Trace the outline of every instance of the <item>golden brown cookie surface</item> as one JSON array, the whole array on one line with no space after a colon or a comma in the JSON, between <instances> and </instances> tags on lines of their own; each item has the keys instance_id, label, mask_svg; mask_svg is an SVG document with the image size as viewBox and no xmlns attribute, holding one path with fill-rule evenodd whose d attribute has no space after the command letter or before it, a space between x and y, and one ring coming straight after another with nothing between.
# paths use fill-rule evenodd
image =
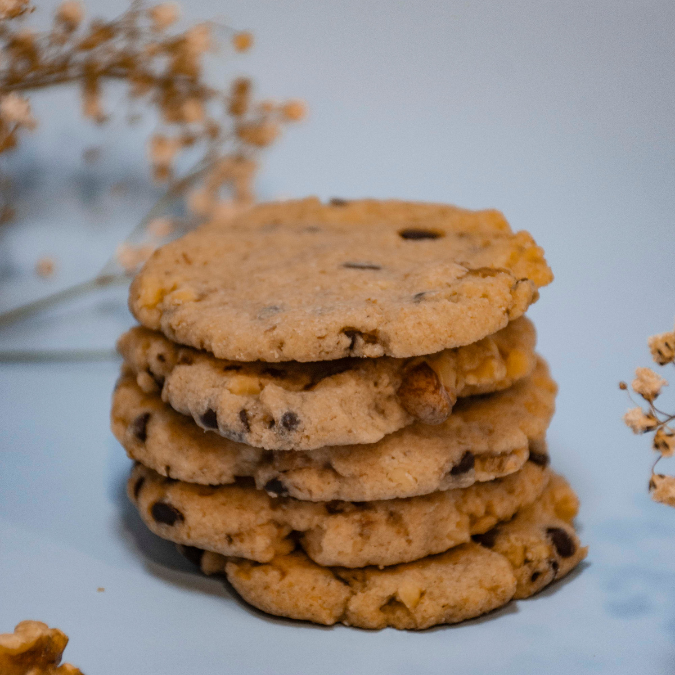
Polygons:
<instances>
[{"instance_id":1,"label":"golden brown cookie surface","mask_svg":"<svg viewBox=\"0 0 675 675\"><path fill-rule=\"evenodd\" d=\"M204 486L167 479L139 464L134 467L128 482L128 494L147 526L158 536L178 543L262 562L290 552L299 544L317 564L351 567L398 564L441 552L469 540L472 535L486 532L501 521L508 520L520 509L534 502L548 483L549 469L528 461L521 470L504 478L471 486L417 497L367 502L308 502L287 498L272 498L252 485Z\"/></svg>"},{"instance_id":2,"label":"golden brown cookie surface","mask_svg":"<svg viewBox=\"0 0 675 675\"><path fill-rule=\"evenodd\" d=\"M373 444L329 447L308 451L266 451L226 439L217 434L204 432L189 417L179 414L162 402L157 394L144 394L131 375L122 376L114 395L111 418L113 431L131 457L167 477L206 485L229 484L239 477L254 477L258 489L264 489L274 496L287 496L310 501L365 501L408 497L461 487L507 475L520 469L528 456L528 447L536 453L545 452L540 445L553 413L556 388L542 360L531 375L504 392L461 400L448 420L437 426L415 423Z\"/></svg>"},{"instance_id":3,"label":"golden brown cookie surface","mask_svg":"<svg viewBox=\"0 0 675 675\"><path fill-rule=\"evenodd\" d=\"M259 205L228 224L209 224L156 251L131 285L129 303L136 318L146 327L163 332L170 340L209 351L220 358L242 361L321 361L347 357L418 356L473 343L503 328L509 321L519 317L538 296L538 288L551 282L552 276L540 249L527 232L513 233L502 215L494 210L473 212L449 206L391 201L362 200L339 205L323 205L311 199Z\"/></svg>"},{"instance_id":4,"label":"golden brown cookie surface","mask_svg":"<svg viewBox=\"0 0 675 675\"><path fill-rule=\"evenodd\" d=\"M391 626L402 629L423 629L440 623L454 623L486 613L516 598L528 597L571 571L586 555L571 524L577 505L576 496L564 479L553 474L548 487L535 503L519 512L509 523L481 538L489 545L463 544L443 553L393 567L353 569L319 566L300 551L276 557L268 563L258 564L196 549L184 549L184 553L207 574L225 573L231 584L247 602L271 614L330 625L338 622L368 628Z\"/></svg>"},{"instance_id":5,"label":"golden brown cookie surface","mask_svg":"<svg viewBox=\"0 0 675 675\"><path fill-rule=\"evenodd\" d=\"M118 345L128 367L135 373L139 386L146 392L161 390L162 398L176 410L192 417L201 428L217 432L229 439L272 450L308 450L333 445L373 443L418 419L423 422L441 423L448 417L457 398L506 389L532 372L536 364L534 326L523 316L495 334L471 345L416 359L347 359L329 362L266 364L261 362L245 363L220 360L205 352L175 345L158 332L136 327L120 337ZM422 369L427 375L424 382L418 381ZM433 404L440 398L442 405Z\"/></svg>"}]
</instances>

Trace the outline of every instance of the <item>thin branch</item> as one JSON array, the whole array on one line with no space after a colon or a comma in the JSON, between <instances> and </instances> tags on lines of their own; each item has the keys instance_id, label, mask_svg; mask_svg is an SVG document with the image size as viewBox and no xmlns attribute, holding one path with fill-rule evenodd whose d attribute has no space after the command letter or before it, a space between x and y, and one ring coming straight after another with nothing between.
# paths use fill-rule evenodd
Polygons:
<instances>
[{"instance_id":1,"label":"thin branch","mask_svg":"<svg viewBox=\"0 0 675 675\"><path fill-rule=\"evenodd\" d=\"M116 275L100 275L87 281L79 283L47 296L7 311L0 314L0 327L8 325L55 305L80 296L94 290L117 284L128 283L129 279L127 275L120 274Z\"/></svg>"},{"instance_id":2,"label":"thin branch","mask_svg":"<svg viewBox=\"0 0 675 675\"><path fill-rule=\"evenodd\" d=\"M26 318L53 306L86 294L92 291L115 284L128 283L129 279L128 275L114 272L117 265L114 254L94 278L74 285L42 298L7 311L0 314L0 328ZM127 237L125 241L143 231L151 221L164 211L168 205L212 167L215 160L202 160L186 175L171 186L167 192L163 194Z\"/></svg>"},{"instance_id":3,"label":"thin branch","mask_svg":"<svg viewBox=\"0 0 675 675\"><path fill-rule=\"evenodd\" d=\"M116 360L120 358L119 354L115 350L107 349L74 349L72 350L10 350L0 351L0 362L5 363L33 363L56 362L101 361Z\"/></svg>"}]
</instances>

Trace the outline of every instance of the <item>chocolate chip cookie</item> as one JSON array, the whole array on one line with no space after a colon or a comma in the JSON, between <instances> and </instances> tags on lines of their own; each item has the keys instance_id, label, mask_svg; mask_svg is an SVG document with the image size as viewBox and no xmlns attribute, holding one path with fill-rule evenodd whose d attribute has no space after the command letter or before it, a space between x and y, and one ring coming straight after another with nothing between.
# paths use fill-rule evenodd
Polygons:
<instances>
[{"instance_id":1,"label":"chocolate chip cookie","mask_svg":"<svg viewBox=\"0 0 675 675\"><path fill-rule=\"evenodd\" d=\"M310 502L287 498L273 498L253 485L205 486L167 479L140 464L134 467L128 482L128 494L147 526L157 535L174 542L267 563L276 556L288 554L299 545L314 562L326 566L362 567L368 565L393 565L441 552L469 540L471 535L485 533L500 522L510 519L518 510L534 502L548 483L549 469L528 461L520 471L503 478L465 488L445 491L417 497L367 502Z\"/></svg>"},{"instance_id":2,"label":"chocolate chip cookie","mask_svg":"<svg viewBox=\"0 0 675 675\"><path fill-rule=\"evenodd\" d=\"M576 496L564 479L553 474L546 490L535 503L519 512L510 522L475 539L482 541L463 544L443 553L393 567L353 569L318 566L301 551L278 556L268 563L261 564L182 546L184 554L209 574L225 573L232 586L249 603L268 613L328 625L340 622L349 625L375 629L391 626L401 629L423 629L437 624L458 622L481 615L507 603L513 598L526 598L570 572L586 555L588 549L582 548L571 524L577 505Z\"/></svg>"},{"instance_id":3,"label":"chocolate chip cookie","mask_svg":"<svg viewBox=\"0 0 675 675\"><path fill-rule=\"evenodd\" d=\"M536 365L534 326L523 316L497 333L471 345L416 359L346 359L328 362L269 364L259 362L247 363L220 360L205 352L179 346L168 340L160 333L137 327L124 334L117 343L119 349L144 391L161 391L162 398L178 411L192 416L201 428L215 431L232 440L267 449L306 450L327 446L375 442L417 419L427 423L439 424L447 419L457 398L506 389L530 373Z\"/></svg>"},{"instance_id":4,"label":"chocolate chip cookie","mask_svg":"<svg viewBox=\"0 0 675 675\"><path fill-rule=\"evenodd\" d=\"M367 501L415 496L490 480L518 471L530 455L544 463L547 459L542 440L553 413L556 387L541 359L532 374L509 389L492 395L461 399L451 416L442 425L432 426L415 423L370 445L337 446L308 451L266 451L204 432L188 417L177 413L154 393L144 394L131 374L122 375L114 394L111 418L113 432L131 457L166 477L207 485L228 484L240 477L254 477L257 487L274 496L287 496L310 501Z\"/></svg>"},{"instance_id":5,"label":"chocolate chip cookie","mask_svg":"<svg viewBox=\"0 0 675 675\"><path fill-rule=\"evenodd\" d=\"M527 232L514 233L498 211L470 211L450 206L393 201L364 200L326 205L312 199L260 204L231 221L210 223L157 250L132 282L129 299L130 309L142 325L162 332L172 341L208 351L219 358L240 361L319 361L354 357L413 357L470 344L498 331L523 314L553 277L541 250Z\"/></svg>"}]
</instances>

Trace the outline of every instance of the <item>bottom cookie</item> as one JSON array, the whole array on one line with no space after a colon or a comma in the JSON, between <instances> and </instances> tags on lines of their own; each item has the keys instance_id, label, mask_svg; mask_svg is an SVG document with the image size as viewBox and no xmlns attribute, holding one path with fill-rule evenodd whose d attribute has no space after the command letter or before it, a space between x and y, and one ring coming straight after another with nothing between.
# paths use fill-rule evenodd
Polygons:
<instances>
[{"instance_id":1,"label":"bottom cookie","mask_svg":"<svg viewBox=\"0 0 675 675\"><path fill-rule=\"evenodd\" d=\"M383 568L373 566L359 569L319 566L299 550L262 564L187 547L178 547L207 574L224 573L237 592L250 604L270 614L330 625L339 622L353 626L374 629L390 626L401 629L423 629L439 624L460 622L496 609L513 599L527 597L570 572L586 556L587 548L581 546L571 523L578 510L578 498L562 477L553 475L549 485L536 503L518 513L511 521L446 552L409 563Z\"/></svg>"}]
</instances>

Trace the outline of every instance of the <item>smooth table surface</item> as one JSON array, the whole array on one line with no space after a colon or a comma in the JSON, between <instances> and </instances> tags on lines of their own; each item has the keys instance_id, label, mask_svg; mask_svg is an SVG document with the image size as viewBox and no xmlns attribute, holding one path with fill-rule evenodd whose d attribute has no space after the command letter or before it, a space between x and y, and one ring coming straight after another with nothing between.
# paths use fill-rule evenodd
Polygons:
<instances>
[{"instance_id":1,"label":"smooth table surface","mask_svg":"<svg viewBox=\"0 0 675 675\"><path fill-rule=\"evenodd\" d=\"M311 115L265 157L259 196L379 197L451 202L471 208L500 207L515 229L528 229L543 247L557 278L530 313L560 390L549 442L554 468L564 473L581 496L580 533L591 552L579 571L532 599L518 602L479 620L417 633L320 627L267 617L243 604L218 580L198 576L170 545L146 531L123 493L129 462L109 431L108 411L120 362L0 363L0 633L29 617L59 627L71 637L64 656L88 675L205 675L227 673L239 675L558 674L675 674L675 510L651 502L646 490L652 456L647 439L633 436L620 420L630 403L616 384L650 361L645 338L673 327L675 226L674 47L675 4L670 0L595 0L580 2L424 2L268 0L195 0L183 4L185 23L214 16L255 33L255 49L241 58L225 55L221 84L233 73L252 73L261 96L305 98ZM158 195L148 183L144 152L152 120L130 129L124 124L124 102L106 99L115 120L101 129L80 121L77 92L62 90L33 97L40 128L23 139L7 168L15 183L18 222L0 227L0 311L93 275ZM132 323L119 287L0 331L0 352L8 349L111 348L117 335ZM49 283L32 275L37 256L55 255L57 275ZM87 14L112 16L128 5L122 0L89 0ZM80 156L85 146L103 144L101 163L84 166ZM675 372L671 367L663 407L675 410ZM35 20L47 21L60 0L41 0ZM110 192L119 180L129 188L123 197ZM672 459L662 469L674 474Z\"/></svg>"},{"instance_id":2,"label":"smooth table surface","mask_svg":"<svg viewBox=\"0 0 675 675\"><path fill-rule=\"evenodd\" d=\"M581 496L580 537L591 546L588 560L568 578L529 600L516 602L488 616L453 627L441 627L418 633L387 630L376 632L341 627L327 628L268 617L242 603L221 581L202 577L168 544L147 531L125 496L125 481L130 463L108 429L109 398L120 366L116 361L93 363L5 364L0 367L0 437L3 443L0 476L0 625L5 631L24 618L40 619L63 630L72 638L65 655L88 675L112 675L125 672L171 675L181 673L369 674L462 672L467 673L672 673L675 660L675 512L650 502L645 492L647 462L635 462L640 472L623 469L633 485L632 494L622 494L612 482L612 471L599 471L599 457L583 442L583 430L560 419L574 417L560 410L549 436L554 467L566 474ZM120 289L108 299L91 301L78 317L101 325L112 310L120 323L127 322ZM69 331L73 323L64 317L40 320ZM635 457L645 459L637 447Z\"/></svg>"}]
</instances>

